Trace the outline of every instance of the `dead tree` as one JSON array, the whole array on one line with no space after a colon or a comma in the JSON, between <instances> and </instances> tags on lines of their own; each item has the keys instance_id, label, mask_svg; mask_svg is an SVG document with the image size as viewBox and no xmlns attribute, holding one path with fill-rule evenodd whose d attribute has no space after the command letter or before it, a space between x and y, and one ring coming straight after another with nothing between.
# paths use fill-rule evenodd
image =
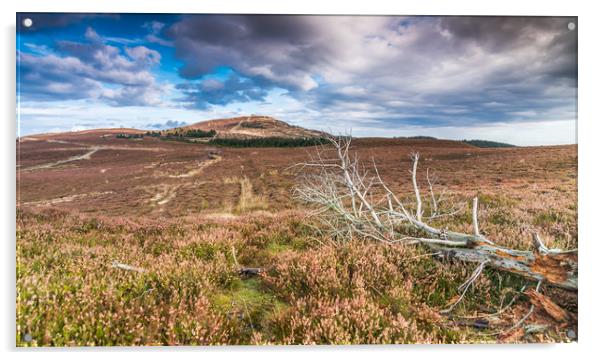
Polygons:
<instances>
[{"instance_id":1,"label":"dead tree","mask_svg":"<svg viewBox=\"0 0 602 360\"><path fill-rule=\"evenodd\" d=\"M389 244L421 244L451 258L478 264L474 273L467 281L466 288L476 279L485 266L517 274L529 279L573 291L578 290L577 250L547 249L537 234L533 234L533 251L517 250L499 246L480 232L478 222L478 198L474 198L472 204L473 234L455 232L429 225L429 221L459 212L453 208L446 211L441 208L440 200L434 195L431 179L427 176L431 200L430 215L424 215L423 201L417 179L419 153L412 154L413 167L411 171L414 205L404 204L382 179L374 163L372 171L366 171L358 160L357 155L350 156L351 138L332 138L330 151L319 151L309 162L298 164L302 169L314 168L318 171L306 172L294 191L295 197L316 207L312 214L318 217L330 230L333 237L346 239L359 237ZM419 236L404 233L404 224L408 224Z\"/></svg>"}]
</instances>

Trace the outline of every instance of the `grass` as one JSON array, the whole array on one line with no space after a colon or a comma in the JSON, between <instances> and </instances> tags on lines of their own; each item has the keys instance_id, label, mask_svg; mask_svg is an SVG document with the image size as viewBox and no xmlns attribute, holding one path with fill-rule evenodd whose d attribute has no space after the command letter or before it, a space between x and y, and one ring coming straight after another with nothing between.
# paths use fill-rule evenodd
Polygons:
<instances>
[{"instance_id":1,"label":"grass","mask_svg":"<svg viewBox=\"0 0 602 360\"><path fill-rule=\"evenodd\" d=\"M256 195L253 190L253 186L251 182L247 177L239 178L240 189L240 193L238 203L234 209L235 213L239 214L252 211L259 210L264 210L268 208L266 201L260 196Z\"/></svg>"}]
</instances>

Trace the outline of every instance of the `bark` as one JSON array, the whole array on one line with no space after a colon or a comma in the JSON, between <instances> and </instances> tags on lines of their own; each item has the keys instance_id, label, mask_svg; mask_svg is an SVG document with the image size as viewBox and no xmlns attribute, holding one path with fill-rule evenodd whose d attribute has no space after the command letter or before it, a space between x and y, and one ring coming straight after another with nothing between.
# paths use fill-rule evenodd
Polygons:
<instances>
[{"instance_id":1,"label":"bark","mask_svg":"<svg viewBox=\"0 0 602 360\"><path fill-rule=\"evenodd\" d=\"M532 280L542 281L554 286L574 291L578 290L578 271L577 265L578 257L576 252L543 253L538 251L525 251L509 249L481 242L474 242L464 247L457 247L451 248L433 244L428 246L444 253L448 256L462 261L480 263L487 261L488 266L523 276Z\"/></svg>"},{"instance_id":2,"label":"bark","mask_svg":"<svg viewBox=\"0 0 602 360\"><path fill-rule=\"evenodd\" d=\"M529 298L532 304L536 307L543 309L544 311L558 322L565 322L569 320L569 316L567 312L560 307L555 303L548 297L531 289L525 293Z\"/></svg>"}]
</instances>

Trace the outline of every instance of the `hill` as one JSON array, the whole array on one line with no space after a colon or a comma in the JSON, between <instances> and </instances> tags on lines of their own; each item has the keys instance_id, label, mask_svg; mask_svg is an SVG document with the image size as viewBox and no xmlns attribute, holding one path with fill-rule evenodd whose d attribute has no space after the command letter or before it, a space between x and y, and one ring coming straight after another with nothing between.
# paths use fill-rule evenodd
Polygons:
<instances>
[{"instance_id":1,"label":"hill","mask_svg":"<svg viewBox=\"0 0 602 360\"><path fill-rule=\"evenodd\" d=\"M249 138L320 138L328 136L327 133L291 125L283 121L267 116L260 116L253 115L249 116L221 119L209 120L178 128L184 131L195 130L209 131L214 130L217 132L216 138L236 138L240 139Z\"/></svg>"}]
</instances>

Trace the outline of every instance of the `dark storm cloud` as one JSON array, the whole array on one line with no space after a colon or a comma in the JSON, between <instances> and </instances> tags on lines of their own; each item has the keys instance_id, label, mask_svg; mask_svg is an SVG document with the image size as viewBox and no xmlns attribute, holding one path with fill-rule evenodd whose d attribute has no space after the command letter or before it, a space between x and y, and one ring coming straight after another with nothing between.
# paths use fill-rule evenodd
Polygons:
<instances>
[{"instance_id":1,"label":"dark storm cloud","mask_svg":"<svg viewBox=\"0 0 602 360\"><path fill-rule=\"evenodd\" d=\"M264 101L268 94L267 90L259 86L249 79L241 79L238 75L231 74L226 80L222 81L214 79L208 79L197 82L190 82L177 85L176 88L180 90L185 94L185 98L181 100L190 107L201 109L205 109L212 105L226 105L230 103L237 102Z\"/></svg>"},{"instance_id":2,"label":"dark storm cloud","mask_svg":"<svg viewBox=\"0 0 602 360\"><path fill-rule=\"evenodd\" d=\"M266 90L276 87L289 90L289 95L328 117L346 116L376 119L396 125L403 122L427 125L458 125L506 121L571 119L575 117L576 56L577 42L576 31L570 31L566 26L576 18L546 17L342 17L320 16L224 16L189 16L165 30L176 48L176 56L184 62L179 73L186 79L200 78L221 66L226 66ZM187 91L187 101L203 109L209 104L225 104L243 99L254 100L253 96L244 96L233 86L233 94L229 96L227 86L218 91L204 91L184 85L180 89Z\"/></svg>"},{"instance_id":3,"label":"dark storm cloud","mask_svg":"<svg viewBox=\"0 0 602 360\"><path fill-rule=\"evenodd\" d=\"M465 43L469 43L495 53L511 52L514 50L535 45L539 42L542 37L550 37L549 46L542 50L546 53L539 58L544 64L543 71L546 75L571 79L576 79L577 59L577 38L576 31L568 31L568 22L578 23L576 18L566 17L443 17L440 24L441 28L453 35L455 41L460 47Z\"/></svg>"},{"instance_id":4,"label":"dark storm cloud","mask_svg":"<svg viewBox=\"0 0 602 360\"><path fill-rule=\"evenodd\" d=\"M312 25L313 18L294 16L269 16L265 15L249 16L225 15L208 15L204 16L190 16L171 26L165 33L172 39L176 49L176 55L186 63L179 71L184 78L193 79L211 72L221 66L235 67L240 74L247 77L253 77L267 84L271 83L290 88L308 89L315 86L314 80L306 74L311 67L327 58L329 54L328 49L320 44L321 30ZM202 61L197 57L202 56Z\"/></svg>"}]
</instances>

